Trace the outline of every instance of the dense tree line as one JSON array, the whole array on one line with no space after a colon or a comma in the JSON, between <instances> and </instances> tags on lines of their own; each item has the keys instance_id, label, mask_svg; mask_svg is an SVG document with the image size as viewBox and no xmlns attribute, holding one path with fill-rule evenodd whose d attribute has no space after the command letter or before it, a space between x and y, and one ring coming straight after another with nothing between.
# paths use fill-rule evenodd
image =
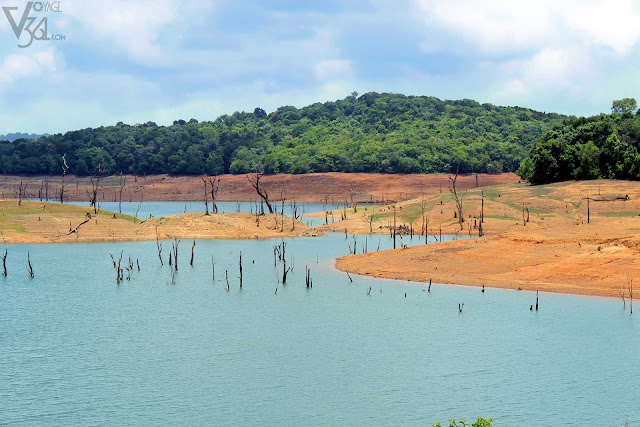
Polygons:
<instances>
[{"instance_id":1,"label":"dense tree line","mask_svg":"<svg viewBox=\"0 0 640 427\"><path fill-rule=\"evenodd\" d=\"M640 179L640 116L635 99L627 98L613 102L612 114L602 114L597 116L567 120L555 125L535 143L528 157L522 161L518 174L535 184L541 184L576 179L596 179L600 178L621 179Z\"/></svg>"},{"instance_id":2,"label":"dense tree line","mask_svg":"<svg viewBox=\"0 0 640 427\"><path fill-rule=\"evenodd\" d=\"M7 174L61 174L61 156L65 154L71 173L82 175L95 174L101 164L104 174L122 173L147 174L167 173L176 175L234 173L244 173L258 169L267 173L346 172L416 173L421 172L482 172L495 173L516 170L536 140L555 124L568 118L554 113L544 113L517 107L500 107L471 100L445 101L432 97L369 93L359 96L355 93L337 102L316 103L300 109L290 106L281 107L269 114L257 107L252 113L238 112L205 122L177 120L170 126L159 126L152 122L130 126L121 122L113 126L84 129L32 139L0 142L0 172Z\"/></svg>"}]
</instances>

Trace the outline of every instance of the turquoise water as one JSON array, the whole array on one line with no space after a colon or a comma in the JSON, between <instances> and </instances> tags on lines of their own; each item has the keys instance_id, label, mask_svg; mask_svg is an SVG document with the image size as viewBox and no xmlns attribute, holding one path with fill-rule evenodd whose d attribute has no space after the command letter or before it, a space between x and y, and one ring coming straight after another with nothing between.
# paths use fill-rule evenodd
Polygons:
<instances>
[{"instance_id":1,"label":"turquoise water","mask_svg":"<svg viewBox=\"0 0 640 427\"><path fill-rule=\"evenodd\" d=\"M433 284L430 294L425 285L353 276L354 282L333 268L333 257L349 253L344 235L333 234L326 237L287 239L286 253L295 266L284 286L276 282L272 247L281 241L196 241L194 267L189 266L191 241L181 241L175 285L166 264L171 242L164 242L165 266L159 264L154 242L85 244L8 245L8 277L0 279L0 425L425 425L450 418L494 417L496 426L588 426L640 424L640 388L637 384L640 324L617 300L547 294L540 294L540 311L529 312L529 305L535 302L535 293L463 287ZM117 286L109 254L119 254L139 260L141 270ZM389 248L389 237L366 237L369 250ZM238 288L238 256L242 250L245 286ZM31 281L25 269L28 250L37 275ZM305 289L305 264L311 268L313 289ZM224 269L229 271L230 291L225 291ZM212 278L211 256L215 259L215 282ZM365 237L358 236L358 253ZM458 312L458 303L464 303L463 313Z\"/></svg>"},{"instance_id":2,"label":"turquoise water","mask_svg":"<svg viewBox=\"0 0 640 427\"><path fill-rule=\"evenodd\" d=\"M135 216L138 210L137 217L141 219L147 219L151 214L155 217L160 217L174 215L183 213L204 212L204 202L188 202L182 201L164 202L153 201L140 203L138 202L123 202L120 207L117 202L100 202L98 206L102 209L118 213L121 207L123 213L131 216ZM334 204L308 203L297 204L297 211L298 215L315 212L324 211L330 209L337 209L334 216L339 220L342 207ZM255 212L256 208L256 204L251 202L232 202L225 201L217 203L219 213L228 212ZM325 218L315 218L303 216L300 220L311 226L316 226L325 224ZM283 208L283 204L274 204L274 208L280 213L284 209L285 216L291 216L293 208L291 203L285 203ZM81 206L89 206L89 202L76 201L70 203ZM362 204L360 209L366 208L366 204ZM333 224L333 220L329 217L328 222ZM208 209L212 209L211 202Z\"/></svg>"}]
</instances>

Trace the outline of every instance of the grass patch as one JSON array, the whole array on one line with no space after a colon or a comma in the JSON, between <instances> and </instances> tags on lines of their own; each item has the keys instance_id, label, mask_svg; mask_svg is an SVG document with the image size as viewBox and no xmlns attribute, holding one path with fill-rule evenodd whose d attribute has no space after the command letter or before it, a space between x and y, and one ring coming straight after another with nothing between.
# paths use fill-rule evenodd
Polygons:
<instances>
[{"instance_id":1,"label":"grass patch","mask_svg":"<svg viewBox=\"0 0 640 427\"><path fill-rule=\"evenodd\" d=\"M512 221L521 221L521 218L517 218L509 216L493 215L484 215L485 218L495 219L499 220Z\"/></svg>"},{"instance_id":2,"label":"grass patch","mask_svg":"<svg viewBox=\"0 0 640 427\"><path fill-rule=\"evenodd\" d=\"M639 216L640 212L636 211L613 211L611 212L605 212L597 213L597 216L608 217L632 217Z\"/></svg>"},{"instance_id":3,"label":"grass patch","mask_svg":"<svg viewBox=\"0 0 640 427\"><path fill-rule=\"evenodd\" d=\"M63 204L48 202L23 201L20 206L16 200L9 200L0 202L0 224L4 224L11 229L10 224L20 216L33 215L50 215L55 216L74 215L80 215L84 216L88 213L95 217L93 208L89 207L84 207L71 204ZM135 222L135 218L133 216L122 214L100 209L96 217L107 217L112 218L115 213L117 218Z\"/></svg>"}]
</instances>

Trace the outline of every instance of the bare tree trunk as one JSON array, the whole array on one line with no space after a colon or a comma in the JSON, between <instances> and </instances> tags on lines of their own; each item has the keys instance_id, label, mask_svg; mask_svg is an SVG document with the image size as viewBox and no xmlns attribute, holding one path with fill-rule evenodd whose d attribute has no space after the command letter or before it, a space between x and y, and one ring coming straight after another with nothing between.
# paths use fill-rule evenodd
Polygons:
<instances>
[{"instance_id":1,"label":"bare tree trunk","mask_svg":"<svg viewBox=\"0 0 640 427\"><path fill-rule=\"evenodd\" d=\"M180 241L181 240L175 239L174 238L174 242L172 244L173 254L174 268L177 273L178 270L178 248Z\"/></svg>"},{"instance_id":2,"label":"bare tree trunk","mask_svg":"<svg viewBox=\"0 0 640 427\"><path fill-rule=\"evenodd\" d=\"M627 283L628 281L628 289L630 304L630 314L634 313L633 312L633 279L629 278L628 277Z\"/></svg>"},{"instance_id":3,"label":"bare tree trunk","mask_svg":"<svg viewBox=\"0 0 640 427\"><path fill-rule=\"evenodd\" d=\"M207 182L206 178L204 176L200 178L202 179L204 186L204 197L205 211L205 215L209 215L208 199Z\"/></svg>"},{"instance_id":4,"label":"bare tree trunk","mask_svg":"<svg viewBox=\"0 0 640 427\"><path fill-rule=\"evenodd\" d=\"M62 175L60 191L59 195L60 197L60 203L63 204L64 202L64 181L67 171L68 173L69 167L66 161L66 152L62 157L63 164L62 167L63 174Z\"/></svg>"},{"instance_id":5,"label":"bare tree trunk","mask_svg":"<svg viewBox=\"0 0 640 427\"><path fill-rule=\"evenodd\" d=\"M22 179L19 184L18 199L18 205L20 206L22 202L25 197L26 193L27 183L24 183L24 185Z\"/></svg>"},{"instance_id":6,"label":"bare tree trunk","mask_svg":"<svg viewBox=\"0 0 640 427\"><path fill-rule=\"evenodd\" d=\"M221 179L219 176L215 175L214 176L208 177L208 179L211 189L210 189L212 201L212 213L216 214L218 213L218 209L216 203L217 198L217 194L219 190Z\"/></svg>"},{"instance_id":7,"label":"bare tree trunk","mask_svg":"<svg viewBox=\"0 0 640 427\"><path fill-rule=\"evenodd\" d=\"M257 173L251 174L252 175L247 174L247 178L250 183L256 191L258 195L266 205L271 215L274 211L267 192L261 185L261 180L265 173L261 173L255 172Z\"/></svg>"},{"instance_id":8,"label":"bare tree trunk","mask_svg":"<svg viewBox=\"0 0 640 427\"><path fill-rule=\"evenodd\" d=\"M119 197L118 201L119 213L122 213L121 202L122 204L122 194L126 184L126 178L122 175L124 174L120 173L119 190Z\"/></svg>"},{"instance_id":9,"label":"bare tree trunk","mask_svg":"<svg viewBox=\"0 0 640 427\"><path fill-rule=\"evenodd\" d=\"M35 278L34 277L34 273L32 265L30 259L30 254L28 250L28 272L31 279Z\"/></svg>"},{"instance_id":10,"label":"bare tree trunk","mask_svg":"<svg viewBox=\"0 0 640 427\"><path fill-rule=\"evenodd\" d=\"M353 183L351 186L350 184L350 190L351 206L353 209L355 214L356 212L357 214L357 202L355 199L355 193L353 187Z\"/></svg>"},{"instance_id":11,"label":"bare tree trunk","mask_svg":"<svg viewBox=\"0 0 640 427\"><path fill-rule=\"evenodd\" d=\"M156 240L158 255L161 266L163 266L162 253L162 242L159 241L158 234L158 227L156 224Z\"/></svg>"},{"instance_id":12,"label":"bare tree trunk","mask_svg":"<svg viewBox=\"0 0 640 427\"><path fill-rule=\"evenodd\" d=\"M393 233L393 248L396 249L396 208L394 204L394 214Z\"/></svg>"},{"instance_id":13,"label":"bare tree trunk","mask_svg":"<svg viewBox=\"0 0 640 427\"><path fill-rule=\"evenodd\" d=\"M2 274L3 277L7 277L7 273L6 260L8 252L9 251L5 249L5 253L2 256L3 271Z\"/></svg>"},{"instance_id":14,"label":"bare tree trunk","mask_svg":"<svg viewBox=\"0 0 640 427\"><path fill-rule=\"evenodd\" d=\"M458 175L457 171L454 178L448 177L451 182L450 191L454 196L455 202L456 202L457 214L458 221L460 226L460 230L464 229L462 223L464 222L463 211L463 198L466 193L459 197L457 192L456 185Z\"/></svg>"}]
</instances>

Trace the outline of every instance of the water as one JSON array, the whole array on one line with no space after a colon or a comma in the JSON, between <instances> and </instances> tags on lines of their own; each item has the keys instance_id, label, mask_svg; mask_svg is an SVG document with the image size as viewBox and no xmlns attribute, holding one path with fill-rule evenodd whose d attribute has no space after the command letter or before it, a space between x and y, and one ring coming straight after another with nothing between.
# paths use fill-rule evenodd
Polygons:
<instances>
[{"instance_id":1,"label":"water","mask_svg":"<svg viewBox=\"0 0 640 427\"><path fill-rule=\"evenodd\" d=\"M355 276L353 284L333 267L333 257L349 252L344 235L333 234L326 237L287 239L286 253L295 266L284 286L276 283L272 247L281 241L197 241L194 267L189 266L191 241L179 245L179 270L174 285L166 262L171 244L164 241L165 267L159 265L155 242L82 244L8 245L8 278L0 278L0 425L425 425L450 418L494 417L496 426L571 426L640 424L640 389L637 385L640 323L617 300L549 294L540 294L540 311L529 312L536 294L487 288L484 294L477 288L434 284L429 294L425 285ZM142 270L118 286L109 254L137 257ZM369 250L389 248L391 240L386 236L367 237ZM238 255L242 251L245 287L238 289ZM36 275L31 281L26 272L26 251L30 252ZM311 267L313 289L304 288L305 264ZM225 268L229 272L230 291L225 291ZM211 254L215 259L215 282L212 278ZM358 236L358 253L366 237ZM458 303L464 302L464 312L458 313Z\"/></svg>"},{"instance_id":2,"label":"water","mask_svg":"<svg viewBox=\"0 0 640 427\"><path fill-rule=\"evenodd\" d=\"M183 213L204 212L204 202L190 202L180 201L164 202L152 201L140 203L138 202L123 202L121 203L122 213L131 216L135 216L137 211L137 217L141 219L147 219L151 214L155 217L160 217L174 215ZM297 204L297 215L302 215L310 213L323 211L329 209L337 209L334 213L334 218L328 217L326 222L331 223L340 219L340 213L342 206L338 207L333 204L309 203L301 203ZM224 202L216 202L219 213L228 212L256 212L256 205L252 202ZM317 226L325 224L325 218L318 218L302 216L300 220L310 226ZM118 202L99 202L100 209L106 210L114 212L119 212L119 206ZM284 212L285 216L290 217L293 209L292 203L284 203ZM70 203L75 205L84 206L89 206L89 202L76 201ZM278 213L282 212L283 205L274 203L274 208ZM366 204L361 204L360 209L366 208ZM209 202L209 209L212 210L212 206Z\"/></svg>"}]
</instances>

